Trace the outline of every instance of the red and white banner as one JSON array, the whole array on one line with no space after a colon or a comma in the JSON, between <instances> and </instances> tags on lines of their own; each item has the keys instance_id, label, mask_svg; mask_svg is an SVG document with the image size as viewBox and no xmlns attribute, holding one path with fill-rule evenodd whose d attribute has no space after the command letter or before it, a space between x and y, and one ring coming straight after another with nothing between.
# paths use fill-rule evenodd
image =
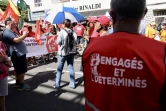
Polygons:
<instances>
[{"instance_id":1,"label":"red and white banner","mask_svg":"<svg viewBox=\"0 0 166 111\"><path fill-rule=\"evenodd\" d=\"M41 45L38 44L33 37L27 37L24 41L28 50L27 57L37 56L50 53L55 52L59 51L58 50L58 44L57 46L56 41L57 37L55 36L44 36L42 37L41 38Z\"/></svg>"}]
</instances>

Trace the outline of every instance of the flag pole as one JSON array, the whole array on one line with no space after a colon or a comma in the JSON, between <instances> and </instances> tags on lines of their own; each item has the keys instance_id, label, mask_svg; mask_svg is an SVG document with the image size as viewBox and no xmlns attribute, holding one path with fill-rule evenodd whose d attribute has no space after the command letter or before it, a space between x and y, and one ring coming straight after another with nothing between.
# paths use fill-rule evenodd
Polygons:
<instances>
[{"instance_id":1,"label":"flag pole","mask_svg":"<svg viewBox=\"0 0 166 111\"><path fill-rule=\"evenodd\" d=\"M18 16L18 28L21 29L23 25L24 20L23 19L21 15L21 11L20 13L17 7L16 7L12 0L8 0L8 3L10 3L10 6L13 7L14 11Z\"/></svg>"}]
</instances>

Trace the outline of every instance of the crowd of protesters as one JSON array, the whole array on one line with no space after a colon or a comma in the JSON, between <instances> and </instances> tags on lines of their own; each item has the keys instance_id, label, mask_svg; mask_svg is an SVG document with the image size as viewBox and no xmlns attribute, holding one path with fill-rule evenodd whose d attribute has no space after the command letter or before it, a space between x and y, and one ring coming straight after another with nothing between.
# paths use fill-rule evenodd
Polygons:
<instances>
[{"instance_id":1,"label":"crowd of protesters","mask_svg":"<svg viewBox=\"0 0 166 111\"><path fill-rule=\"evenodd\" d=\"M5 97L8 93L8 86L7 81L8 71L11 66L11 63L12 62L14 69L14 74L16 78L16 82L13 86L19 90L17 91L23 91L30 90L31 88L28 84L24 82L24 78L26 71L27 73L27 68L28 64L37 64L36 57L30 57L26 58L27 49L24 40L27 37L35 37L35 27L34 27L30 25L24 24L21 30L18 30L17 25L15 22L13 22L11 18L7 18L5 21L5 27L1 28L1 37L2 41L0 43L2 44L1 47L1 53L5 53L4 54L3 56L7 59L0 61L1 63L7 65L6 70L7 71L0 75L0 107L1 111L5 111ZM83 24L79 23L73 23L72 24L70 20L64 20L64 23L61 25L51 25L50 23L46 23L44 27L41 23L41 29L42 35L47 36L58 36L57 41L59 41L59 36L62 32L65 29L69 31L72 30L75 32L75 36L77 39L77 45L78 51L83 51L87 45L89 41L90 37L99 37L104 35L108 35L110 31L108 30L112 30L112 26L111 22L109 18L105 16L101 16L99 17L92 17ZM60 88L60 81L63 68L63 67L65 60L69 63L68 64L70 75L70 86L71 88L75 88L75 74L73 65L74 63L74 56L65 58L61 56L60 57L60 53L58 53L58 67L59 73L57 73L57 77L55 86L56 88ZM49 60L51 55L56 59L57 55L56 53L50 53L52 54L43 55L42 56L46 57L47 60ZM9 52L7 53L5 48L9 48ZM11 61L10 63L10 61L7 56L11 56ZM62 42L60 40L59 43L57 42L57 44L58 44ZM63 64L60 62L64 60ZM3 44L5 44L4 46L3 48Z\"/></svg>"},{"instance_id":2,"label":"crowd of protesters","mask_svg":"<svg viewBox=\"0 0 166 111\"><path fill-rule=\"evenodd\" d=\"M165 43L166 41L166 17L161 23L157 24L157 23L153 21L148 25L147 25L145 33L145 36L152 39L156 39L157 40Z\"/></svg>"},{"instance_id":3,"label":"crowd of protesters","mask_svg":"<svg viewBox=\"0 0 166 111\"><path fill-rule=\"evenodd\" d=\"M113 27L113 18L111 17L104 16L101 16L97 17L89 17L85 22L73 23L68 19L65 19L61 25L54 25L49 23L45 24L41 24L41 29L42 35L47 36L57 36L57 43L59 47L58 52L59 53L53 53L45 55L41 55L41 57L46 57L46 60L49 60L51 56L55 59L59 60L58 61L57 74L55 85L55 88L60 88L60 84L62 73L63 67L66 60L67 62L70 75L70 84L69 84L71 88L75 88L75 74L73 65L74 63L74 56L76 55L68 56L63 57L65 56L63 54L64 52L61 47L63 42L64 41L60 38L66 38L69 32L73 32L75 39L77 39L77 44L78 52L84 50L89 42L90 38L101 37L106 36L113 33L114 32ZM6 72L1 72L4 74L0 74L0 111L5 111L5 98L8 94L8 88L7 81L8 71L11 66L11 62L12 61L14 69L14 73L16 77L16 82L14 85L15 89L16 88L20 91L30 90L31 88L28 84L24 82L24 78L25 74L27 71L27 62L30 66L31 64L35 65L38 64L36 58L37 57L32 57L26 58L27 49L25 43L23 42L26 37L35 37L34 27L30 25L24 25L20 32L17 28L17 24L13 22L11 18L7 18L5 21L5 29L1 35L1 39L4 39L5 41L2 40L0 43L0 48L1 50L0 55L5 57L4 58L0 59L0 63L6 64L5 65L6 69L5 67ZM144 31L141 30L142 34L143 34L147 37L153 39L158 35L160 39L161 42L166 42L166 18L157 28L157 24L155 22L151 22L147 27L145 27ZM11 55L11 61L8 59L6 52L5 46L2 46L4 42L9 45L9 51L10 57ZM81 65L80 71L82 71L82 67ZM123 30L121 31L125 31L127 30ZM2 67L1 65L0 68Z\"/></svg>"}]
</instances>

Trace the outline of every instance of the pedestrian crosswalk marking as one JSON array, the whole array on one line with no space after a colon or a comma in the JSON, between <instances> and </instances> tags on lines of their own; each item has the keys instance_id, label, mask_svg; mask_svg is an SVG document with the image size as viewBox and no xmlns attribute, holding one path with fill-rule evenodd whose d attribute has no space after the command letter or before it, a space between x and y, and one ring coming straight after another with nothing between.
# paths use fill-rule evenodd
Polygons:
<instances>
[{"instance_id":1,"label":"pedestrian crosswalk marking","mask_svg":"<svg viewBox=\"0 0 166 111\"><path fill-rule=\"evenodd\" d=\"M56 71L58 69L50 68L45 68L48 70L52 70ZM84 74L81 72L75 72L75 74L82 75ZM64 71L63 72L68 73L70 72L66 70L62 70Z\"/></svg>"}]
</instances>

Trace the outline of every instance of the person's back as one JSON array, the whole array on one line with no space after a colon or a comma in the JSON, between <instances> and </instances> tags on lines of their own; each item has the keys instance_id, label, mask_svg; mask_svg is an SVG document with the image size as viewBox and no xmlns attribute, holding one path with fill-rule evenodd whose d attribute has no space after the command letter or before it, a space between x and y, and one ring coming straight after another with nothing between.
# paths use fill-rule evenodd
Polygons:
<instances>
[{"instance_id":1,"label":"person's back","mask_svg":"<svg viewBox=\"0 0 166 111\"><path fill-rule=\"evenodd\" d=\"M67 62L67 63L70 75L70 82L69 86L72 88L75 88L75 73L73 65L74 63L74 59L75 53L66 53L66 52L70 52L74 50L67 51L66 51L66 47L67 49L69 48L65 46L73 47L72 48L74 49L74 47L76 52L76 48L75 48L73 44L75 44L76 44L77 37L75 33L71 30L70 31L71 24L71 20L67 19L66 18L63 22L64 27L63 31L62 29L58 35L56 43L58 44L58 62L56 78L55 86L56 88L60 88L60 85L62 73L65 62L66 60ZM70 35L69 37L69 34L72 34L72 36ZM70 43L74 43L72 44ZM70 41L71 40L73 41Z\"/></svg>"},{"instance_id":2,"label":"person's back","mask_svg":"<svg viewBox=\"0 0 166 111\"><path fill-rule=\"evenodd\" d=\"M93 72L85 76L85 95L87 100L94 100L92 101L88 101L99 107L99 110L104 111L141 111L139 110L146 111L160 111L160 106L159 102L161 92L164 85L165 74L164 57L164 51L165 45L159 42L149 39L144 36L140 35L136 35L122 32L118 32L111 35L105 36L101 38L95 38L91 39L91 42L85 52L86 54L83 58L84 64L89 64L84 66L84 73ZM96 44L101 44L101 47ZM97 48L91 48L95 46ZM86 111L91 111L90 109ZM103 102L108 101L105 103ZM151 50L148 49L151 48Z\"/></svg>"},{"instance_id":3,"label":"person's back","mask_svg":"<svg viewBox=\"0 0 166 111\"><path fill-rule=\"evenodd\" d=\"M57 38L57 44L58 44L58 54L64 56L67 54L65 53L64 46L66 44L66 41L65 40L67 39L68 36L68 32L73 33L74 37L75 37L75 41L77 39L76 33L69 29L65 28L63 29L59 32L59 36L61 36L59 38ZM59 44L60 42L61 44ZM61 38L60 38L61 37Z\"/></svg>"},{"instance_id":4,"label":"person's back","mask_svg":"<svg viewBox=\"0 0 166 111\"><path fill-rule=\"evenodd\" d=\"M114 33L110 35L104 36L100 38L91 38L90 42L83 54L83 69L85 81L84 84L85 89L86 111L166 111L166 85L165 81L166 77L165 70L165 61L166 63L165 54L166 50L165 48L165 44L146 37L140 34L139 33L139 25L143 17L147 11L146 4L146 0L111 0L111 9L110 14L113 19Z\"/></svg>"},{"instance_id":5,"label":"person's back","mask_svg":"<svg viewBox=\"0 0 166 111\"><path fill-rule=\"evenodd\" d=\"M75 33L76 31L77 36L83 37L84 32L85 28L84 26L79 23L79 24L74 27Z\"/></svg>"}]
</instances>

